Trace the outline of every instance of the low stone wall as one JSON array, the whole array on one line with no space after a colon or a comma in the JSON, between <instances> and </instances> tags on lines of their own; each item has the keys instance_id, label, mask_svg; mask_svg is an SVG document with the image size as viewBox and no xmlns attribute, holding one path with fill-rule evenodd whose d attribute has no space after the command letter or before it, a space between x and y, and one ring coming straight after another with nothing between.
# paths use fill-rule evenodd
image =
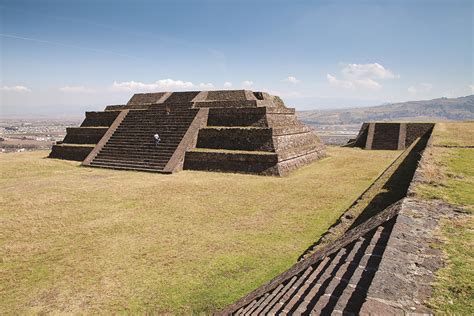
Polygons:
<instances>
[{"instance_id":1,"label":"low stone wall","mask_svg":"<svg viewBox=\"0 0 474 316\"><path fill-rule=\"evenodd\" d=\"M81 127L91 127L106 126L110 126L120 112L118 111L109 111L107 112L86 112L86 116L84 121L82 122Z\"/></svg>"},{"instance_id":2,"label":"low stone wall","mask_svg":"<svg viewBox=\"0 0 474 316\"><path fill-rule=\"evenodd\" d=\"M226 151L217 151L213 152L209 151L187 151L184 164L184 169L193 170L218 171L229 172L247 173L265 175L279 175L277 168L278 158L276 154L272 153L267 154L230 152Z\"/></svg>"},{"instance_id":3,"label":"low stone wall","mask_svg":"<svg viewBox=\"0 0 474 316\"><path fill-rule=\"evenodd\" d=\"M53 145L52 151L48 157L53 158L69 160L78 161L83 161L89 154L93 150L94 146L77 146L65 144L61 144L59 145Z\"/></svg>"}]
</instances>

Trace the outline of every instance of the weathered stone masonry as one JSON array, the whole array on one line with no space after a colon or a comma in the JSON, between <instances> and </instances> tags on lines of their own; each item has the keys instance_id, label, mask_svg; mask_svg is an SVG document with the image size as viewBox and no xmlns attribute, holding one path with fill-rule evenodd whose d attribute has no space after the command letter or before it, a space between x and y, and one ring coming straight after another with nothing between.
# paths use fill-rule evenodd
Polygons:
<instances>
[{"instance_id":1,"label":"weathered stone masonry","mask_svg":"<svg viewBox=\"0 0 474 316\"><path fill-rule=\"evenodd\" d=\"M362 148L375 150L379 149L388 150L402 150L410 146L417 138L425 135L426 133L431 131L434 125L433 123L406 123L384 122L375 122L373 123L364 123L361 128L357 137L350 145Z\"/></svg>"},{"instance_id":2,"label":"weathered stone masonry","mask_svg":"<svg viewBox=\"0 0 474 316\"><path fill-rule=\"evenodd\" d=\"M184 169L250 173L266 175L285 175L297 168L312 161L319 159L325 155L324 146L311 129L297 120L294 109L285 107L281 99L263 92L254 92L246 90L226 90L220 91L162 92L157 93L135 94L126 105L107 106L104 112L88 112L81 127L68 129L68 133L62 144L55 145L50 157L84 161L82 165L119 169L149 171L169 173ZM157 132L162 140L157 146L154 142L153 136Z\"/></svg>"}]
</instances>

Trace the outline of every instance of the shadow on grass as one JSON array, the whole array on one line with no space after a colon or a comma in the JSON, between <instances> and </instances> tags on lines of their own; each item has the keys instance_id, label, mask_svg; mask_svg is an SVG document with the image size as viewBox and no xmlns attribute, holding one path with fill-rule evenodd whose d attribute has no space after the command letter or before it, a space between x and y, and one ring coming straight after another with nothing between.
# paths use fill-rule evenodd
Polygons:
<instances>
[{"instance_id":1,"label":"shadow on grass","mask_svg":"<svg viewBox=\"0 0 474 316\"><path fill-rule=\"evenodd\" d=\"M356 227L378 213L382 211L389 206L403 198L406 197L407 193L423 151L427 144L429 136L428 134L420 139L416 145L412 149L386 182L382 188L381 192L374 196L373 198L356 219L349 229Z\"/></svg>"},{"instance_id":2,"label":"shadow on grass","mask_svg":"<svg viewBox=\"0 0 474 316\"><path fill-rule=\"evenodd\" d=\"M411 182L424 149L426 148L431 132L431 131L422 136L419 140L411 149L404 157L400 157L397 159L403 159L376 194L374 195L352 223L345 231L355 228L364 222L406 196ZM306 257L309 253L313 252L321 243L326 235L331 229L341 224L341 219L348 211L357 206L359 200L370 191L370 186L343 214L318 241L309 246L301 255L298 259L299 261ZM383 181L383 174L371 186L379 181ZM395 161L385 172L389 170L393 164L398 164Z\"/></svg>"}]
</instances>

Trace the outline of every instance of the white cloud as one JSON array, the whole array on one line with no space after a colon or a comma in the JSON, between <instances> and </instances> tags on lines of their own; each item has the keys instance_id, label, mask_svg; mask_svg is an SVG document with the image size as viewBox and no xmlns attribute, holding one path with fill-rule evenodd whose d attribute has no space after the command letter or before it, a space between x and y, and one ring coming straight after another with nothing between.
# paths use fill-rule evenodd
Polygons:
<instances>
[{"instance_id":1,"label":"white cloud","mask_svg":"<svg viewBox=\"0 0 474 316\"><path fill-rule=\"evenodd\" d=\"M433 85L429 83L421 83L415 86L411 86L407 89L410 94L425 93L431 92Z\"/></svg>"},{"instance_id":2,"label":"white cloud","mask_svg":"<svg viewBox=\"0 0 474 316\"><path fill-rule=\"evenodd\" d=\"M249 88L252 87L253 83L254 85L254 82L249 80L246 80L242 82L242 86L245 88Z\"/></svg>"},{"instance_id":3,"label":"white cloud","mask_svg":"<svg viewBox=\"0 0 474 316\"><path fill-rule=\"evenodd\" d=\"M15 86L6 86L0 87L0 91L18 92L29 92L32 90L24 86L19 85Z\"/></svg>"},{"instance_id":4,"label":"white cloud","mask_svg":"<svg viewBox=\"0 0 474 316\"><path fill-rule=\"evenodd\" d=\"M468 88L470 88L471 92L474 92L474 84L470 84L472 85L468 85Z\"/></svg>"},{"instance_id":5,"label":"white cloud","mask_svg":"<svg viewBox=\"0 0 474 316\"><path fill-rule=\"evenodd\" d=\"M336 86L346 88L354 89L354 85L352 82L344 80L340 80L336 78L336 77L329 74L326 75L328 81L332 86Z\"/></svg>"},{"instance_id":6,"label":"white cloud","mask_svg":"<svg viewBox=\"0 0 474 316\"><path fill-rule=\"evenodd\" d=\"M230 82L225 82L224 85L225 88L229 88L232 87L232 83Z\"/></svg>"},{"instance_id":7,"label":"white cloud","mask_svg":"<svg viewBox=\"0 0 474 316\"><path fill-rule=\"evenodd\" d=\"M211 83L200 83L199 86L200 89L209 90L209 89L213 89L215 88L213 84Z\"/></svg>"},{"instance_id":8,"label":"white cloud","mask_svg":"<svg viewBox=\"0 0 474 316\"><path fill-rule=\"evenodd\" d=\"M94 91L83 86L65 86L58 89L62 92L69 93L87 93L92 92Z\"/></svg>"},{"instance_id":9,"label":"white cloud","mask_svg":"<svg viewBox=\"0 0 474 316\"><path fill-rule=\"evenodd\" d=\"M179 80L167 79L163 79L152 83L145 83L133 81L123 82L114 82L112 86L112 90L117 91L159 91L166 90L168 91L173 90L177 90L188 89L196 87L192 82L187 82Z\"/></svg>"},{"instance_id":10,"label":"white cloud","mask_svg":"<svg viewBox=\"0 0 474 316\"><path fill-rule=\"evenodd\" d=\"M394 74L392 71L377 63L373 63L371 64L346 64L341 70L342 79L339 79L333 75L327 74L327 79L330 85L343 88L355 90L359 88L368 89L379 89L383 86L375 80L384 79L390 79L399 78L399 75Z\"/></svg>"},{"instance_id":11,"label":"white cloud","mask_svg":"<svg viewBox=\"0 0 474 316\"><path fill-rule=\"evenodd\" d=\"M362 79L366 78L377 79L389 79L398 78L400 75L395 75L392 71L377 63L370 64L347 64L341 71L344 78L349 79Z\"/></svg>"},{"instance_id":12,"label":"white cloud","mask_svg":"<svg viewBox=\"0 0 474 316\"><path fill-rule=\"evenodd\" d=\"M297 84L301 82L301 80L299 80L295 77L294 76L290 76L286 78L282 81L288 82L293 84Z\"/></svg>"}]
</instances>

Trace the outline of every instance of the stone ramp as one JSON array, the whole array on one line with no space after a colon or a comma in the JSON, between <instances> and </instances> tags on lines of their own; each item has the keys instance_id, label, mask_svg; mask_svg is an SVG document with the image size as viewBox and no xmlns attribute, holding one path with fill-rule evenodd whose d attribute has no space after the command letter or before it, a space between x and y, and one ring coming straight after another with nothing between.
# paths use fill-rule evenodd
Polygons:
<instances>
[{"instance_id":1,"label":"stone ramp","mask_svg":"<svg viewBox=\"0 0 474 316\"><path fill-rule=\"evenodd\" d=\"M129 112L120 125L104 146L90 162L90 166L120 169L147 171L153 171L157 172L164 171L165 167L175 152L196 116L198 109L182 108L174 108L169 112L163 107L156 106L146 110L134 110ZM161 140L157 146L153 137L155 133L159 133Z\"/></svg>"},{"instance_id":2,"label":"stone ramp","mask_svg":"<svg viewBox=\"0 0 474 316\"><path fill-rule=\"evenodd\" d=\"M380 263L402 202L398 202L359 226L346 233L344 236L300 262L268 283L259 288L217 314L226 315L232 314L239 315L258 315L277 314L281 315L304 314L359 314L367 296L368 290Z\"/></svg>"}]
</instances>

